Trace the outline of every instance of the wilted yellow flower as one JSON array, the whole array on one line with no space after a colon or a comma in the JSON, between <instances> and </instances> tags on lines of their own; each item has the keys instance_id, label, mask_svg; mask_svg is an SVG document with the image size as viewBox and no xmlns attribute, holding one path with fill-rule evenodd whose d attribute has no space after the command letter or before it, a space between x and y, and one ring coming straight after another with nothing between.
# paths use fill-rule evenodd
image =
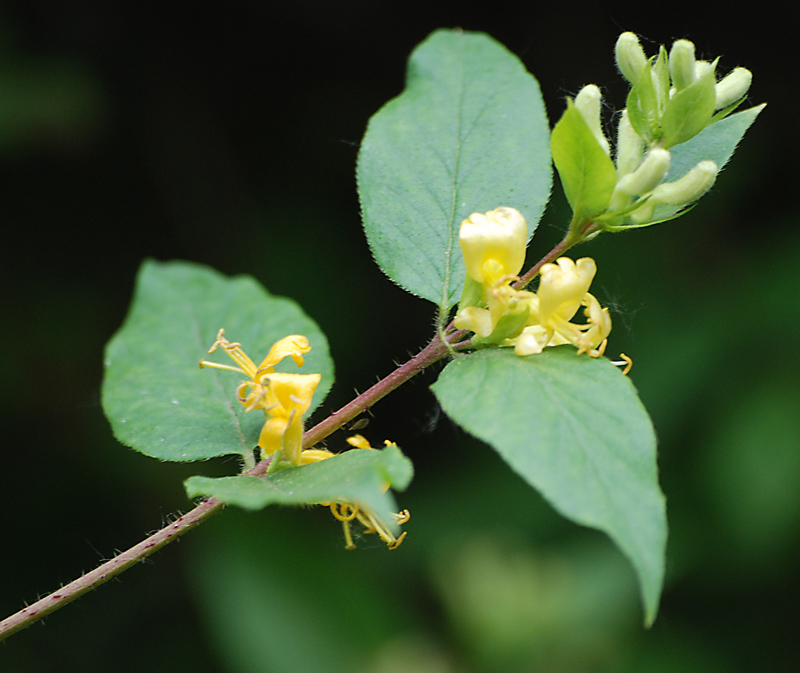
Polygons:
<instances>
[{"instance_id":1,"label":"wilted yellow flower","mask_svg":"<svg viewBox=\"0 0 800 673\"><path fill-rule=\"evenodd\" d=\"M403 532L399 537L395 536L386 524L378 516L366 509L345 501L337 501L322 504L329 507L334 517L342 522L346 545L346 549L351 550L356 548L350 528L350 522L357 521L364 527L363 534L377 534L389 549L396 549L403 541L407 533ZM301 452L300 457L300 465L311 464L331 457L336 454L324 449L309 449ZM356 448L361 449L374 450L366 438L361 435L355 435L348 438L347 442ZM411 518L408 509L392 514L395 524L400 525L404 524ZM393 446L392 442L386 440L386 446ZM389 488L389 484L385 484L384 491Z\"/></svg>"},{"instance_id":2,"label":"wilted yellow flower","mask_svg":"<svg viewBox=\"0 0 800 673\"><path fill-rule=\"evenodd\" d=\"M240 372L249 378L237 387L237 397L246 410L263 409L267 417L259 439L259 446L264 456L271 455L280 449L284 458L294 464L299 463L303 432L303 415L310 408L312 397L321 379L321 374L304 375L275 372L273 367L286 357L291 357L297 366L304 366L303 355L311 350L308 339L301 335L290 335L276 342L258 368L236 342L229 342L224 336L224 329L221 329L209 353L221 347L238 366L234 366L202 360L199 367L209 367Z\"/></svg>"}]
</instances>

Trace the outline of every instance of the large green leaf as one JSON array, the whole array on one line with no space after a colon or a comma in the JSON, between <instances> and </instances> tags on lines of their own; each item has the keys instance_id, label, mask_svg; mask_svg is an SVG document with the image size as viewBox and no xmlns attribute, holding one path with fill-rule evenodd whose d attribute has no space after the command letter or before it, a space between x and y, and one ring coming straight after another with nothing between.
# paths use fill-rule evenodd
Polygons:
<instances>
[{"instance_id":1,"label":"large green leaf","mask_svg":"<svg viewBox=\"0 0 800 673\"><path fill-rule=\"evenodd\" d=\"M526 217L532 235L549 197L551 182L548 123L538 84L515 56L486 34L440 29L427 38L410 56L405 92L382 107L371 119L359 152L357 174L365 231L377 262L388 276L409 291L446 308L458 301L465 274L458 241L460 222L474 212L484 212L500 206L516 207Z\"/></svg>"},{"instance_id":2,"label":"large green leaf","mask_svg":"<svg viewBox=\"0 0 800 673\"><path fill-rule=\"evenodd\" d=\"M201 357L233 365L221 349L208 356L207 352L220 328L226 329L226 337L239 343L257 364L265 357L274 342L290 334L304 334L313 346L301 371L290 360L282 362L277 370L323 374L311 410L322 401L333 382L333 367L325 337L314 322L291 300L271 295L250 276L227 277L207 267L185 262L160 263L150 260L143 264L137 279L133 302L124 324L107 345L102 396L103 408L119 441L147 455L168 461L192 461L230 454L251 455L264 422L263 411L246 412L236 399L235 388L245 377L234 372L198 367Z\"/></svg>"},{"instance_id":3,"label":"large green leaf","mask_svg":"<svg viewBox=\"0 0 800 673\"><path fill-rule=\"evenodd\" d=\"M472 434L489 444L562 514L575 522L605 531L632 561L640 582L648 624L655 618L663 581L666 526L664 498L658 486L655 433L632 384L609 361L576 354L573 347L546 348L542 354L521 358L508 349L484 350L454 360L447 365L433 389L446 413Z\"/></svg>"},{"instance_id":4,"label":"large green leaf","mask_svg":"<svg viewBox=\"0 0 800 673\"><path fill-rule=\"evenodd\" d=\"M413 475L413 468L410 460L404 456L398 447L391 446L379 451L354 449L309 465L284 469L264 478L240 475L231 477L215 478L196 476L186 480L185 487L189 497L203 496L216 498L226 503L253 510L274 504L293 505L326 503L340 499L356 504L373 512L388 525L395 527L391 515L395 505L392 494L384 489L389 485L398 490L405 490Z\"/></svg>"}]
</instances>

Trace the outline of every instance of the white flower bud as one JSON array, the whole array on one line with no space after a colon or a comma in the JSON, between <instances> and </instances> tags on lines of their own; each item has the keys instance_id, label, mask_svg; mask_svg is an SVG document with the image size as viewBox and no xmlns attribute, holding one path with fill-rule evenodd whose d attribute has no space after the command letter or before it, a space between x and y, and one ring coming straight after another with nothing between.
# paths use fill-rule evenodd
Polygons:
<instances>
[{"instance_id":1,"label":"white flower bud","mask_svg":"<svg viewBox=\"0 0 800 673\"><path fill-rule=\"evenodd\" d=\"M694 75L694 80L700 79L704 75L710 70L714 68L714 66L711 62L703 60L695 60Z\"/></svg>"},{"instance_id":2,"label":"white flower bud","mask_svg":"<svg viewBox=\"0 0 800 673\"><path fill-rule=\"evenodd\" d=\"M716 84L715 89L716 98L715 109L721 109L727 107L741 98L747 93L752 81L752 74L748 69L741 67L737 67L731 72Z\"/></svg>"},{"instance_id":3,"label":"white flower bud","mask_svg":"<svg viewBox=\"0 0 800 673\"><path fill-rule=\"evenodd\" d=\"M624 32L619 37L616 43L615 50L616 63L618 68L621 73L629 82L633 86L638 82L647 64L647 58L640 44L637 36L631 32Z\"/></svg>"},{"instance_id":4,"label":"white flower bud","mask_svg":"<svg viewBox=\"0 0 800 673\"><path fill-rule=\"evenodd\" d=\"M592 133L606 154L610 156L610 145L601 128L601 109L602 95L600 90L595 84L590 84L583 87L574 99L574 104L583 117Z\"/></svg>"},{"instance_id":5,"label":"white flower bud","mask_svg":"<svg viewBox=\"0 0 800 673\"><path fill-rule=\"evenodd\" d=\"M701 197L710 189L714 182L719 169L716 163L710 160L705 160L700 162L685 175L676 181L662 184L653 190L650 200L655 204L661 204L673 206L685 206L695 201Z\"/></svg>"},{"instance_id":6,"label":"white flower bud","mask_svg":"<svg viewBox=\"0 0 800 673\"><path fill-rule=\"evenodd\" d=\"M649 198L638 208L628 215L633 223L642 224L651 221L653 218L656 204L653 202L652 198Z\"/></svg>"},{"instance_id":7,"label":"white flower bud","mask_svg":"<svg viewBox=\"0 0 800 673\"><path fill-rule=\"evenodd\" d=\"M663 180L669 169L671 158L670 152L665 149L656 147L649 151L637 169L619 179L615 191L628 196L633 196L648 193L657 187Z\"/></svg>"},{"instance_id":8,"label":"white flower bud","mask_svg":"<svg viewBox=\"0 0 800 673\"><path fill-rule=\"evenodd\" d=\"M676 89L679 91L690 85L695 79L695 46L691 41L683 39L674 41L669 56L669 68L672 81Z\"/></svg>"},{"instance_id":9,"label":"white flower bud","mask_svg":"<svg viewBox=\"0 0 800 673\"><path fill-rule=\"evenodd\" d=\"M618 179L625 175L634 171L641 161L644 149L644 141L633 128L629 120L627 109L623 109L618 123L616 153L616 166Z\"/></svg>"}]
</instances>

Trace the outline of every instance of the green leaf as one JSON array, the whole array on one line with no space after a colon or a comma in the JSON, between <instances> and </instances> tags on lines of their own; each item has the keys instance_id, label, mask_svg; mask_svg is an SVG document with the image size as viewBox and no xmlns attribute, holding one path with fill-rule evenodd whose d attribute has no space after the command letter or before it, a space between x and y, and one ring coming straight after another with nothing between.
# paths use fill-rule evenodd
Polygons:
<instances>
[{"instance_id":1,"label":"green leaf","mask_svg":"<svg viewBox=\"0 0 800 673\"><path fill-rule=\"evenodd\" d=\"M630 123L634 129L648 144L661 137L660 119L662 114L661 107L661 96L659 90L663 85L663 62L660 51L658 59L649 62L636 84L629 92L626 103ZM656 71L657 75L653 74L655 65L657 65ZM658 81L659 85L657 88L654 80Z\"/></svg>"},{"instance_id":2,"label":"green leaf","mask_svg":"<svg viewBox=\"0 0 800 673\"><path fill-rule=\"evenodd\" d=\"M559 175L567 199L573 210L573 222L585 221L602 212L607 208L616 183L616 172L613 162L600 145L581 114L569 98L566 110L552 131L551 144L553 160Z\"/></svg>"},{"instance_id":3,"label":"green leaf","mask_svg":"<svg viewBox=\"0 0 800 673\"><path fill-rule=\"evenodd\" d=\"M222 327L231 341L238 341L256 363L261 362L274 342L290 334L305 334L312 347L302 370L286 359L276 370L323 374L310 411L323 400L333 381L333 368L326 339L318 327L293 301L271 295L249 275L229 278L205 266L184 262L160 263L149 259L140 268L131 309L123 325L106 346L102 404L118 441L152 457L170 461L191 461L231 454L251 455L265 420L261 411L246 413L236 397L235 388L245 378L242 374L197 366L202 358L233 365L223 352L206 353Z\"/></svg>"},{"instance_id":4,"label":"green leaf","mask_svg":"<svg viewBox=\"0 0 800 673\"><path fill-rule=\"evenodd\" d=\"M532 235L548 200L552 180L548 140L548 123L538 84L515 56L486 34L440 29L427 38L410 56L405 92L382 107L370 120L358 157L357 178L365 231L377 263L389 277L410 292L446 308L458 301L465 275L458 239L460 223L473 212L485 212L500 206L516 207L527 220Z\"/></svg>"},{"instance_id":5,"label":"green leaf","mask_svg":"<svg viewBox=\"0 0 800 673\"><path fill-rule=\"evenodd\" d=\"M628 378L607 360L578 355L572 346L548 348L541 354L521 358L508 349L484 350L454 360L447 365L433 389L446 413L469 432L493 447L528 483L539 491L561 514L578 523L605 531L633 563L641 586L647 624L655 618L663 581L666 534L665 501L658 484L655 435L649 418Z\"/></svg>"},{"instance_id":6,"label":"green leaf","mask_svg":"<svg viewBox=\"0 0 800 673\"><path fill-rule=\"evenodd\" d=\"M669 148L687 141L696 135L708 125L714 113L715 97L715 73L713 67L701 77L685 88L677 92L668 102L662 119L663 137L663 147Z\"/></svg>"},{"instance_id":7,"label":"green leaf","mask_svg":"<svg viewBox=\"0 0 800 673\"><path fill-rule=\"evenodd\" d=\"M252 510L260 509L273 504L292 505L315 504L344 500L369 510L388 525L393 526L391 512L396 510L393 496L385 489L388 484L396 490L405 490L413 475L413 466L396 445L380 450L351 450L305 466L286 468L264 478L245 476L214 478L195 476L185 481L186 494L191 498L199 496L214 497L226 503Z\"/></svg>"},{"instance_id":8,"label":"green leaf","mask_svg":"<svg viewBox=\"0 0 800 673\"><path fill-rule=\"evenodd\" d=\"M675 181L682 177L702 160L713 160L721 170L728 161L745 133L766 105L762 104L731 115L707 127L688 141L670 148L672 159L667 181ZM664 220L681 209L671 206L657 206L653 219Z\"/></svg>"}]
</instances>

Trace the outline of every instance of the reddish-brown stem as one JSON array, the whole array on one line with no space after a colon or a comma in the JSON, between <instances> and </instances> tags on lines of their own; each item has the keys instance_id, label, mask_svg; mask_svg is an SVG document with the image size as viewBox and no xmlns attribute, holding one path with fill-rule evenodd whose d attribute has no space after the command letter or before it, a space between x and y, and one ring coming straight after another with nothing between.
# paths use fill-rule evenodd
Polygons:
<instances>
[{"instance_id":1,"label":"reddish-brown stem","mask_svg":"<svg viewBox=\"0 0 800 673\"><path fill-rule=\"evenodd\" d=\"M448 352L448 346L437 336L416 355L347 404L304 433L303 447L308 448L318 443L356 417L391 392L427 367L445 357ZM248 474L259 476L267 471L270 460L260 461ZM452 343L464 335L463 330L447 335L448 342Z\"/></svg>"},{"instance_id":2,"label":"reddish-brown stem","mask_svg":"<svg viewBox=\"0 0 800 673\"><path fill-rule=\"evenodd\" d=\"M222 503L212 497L149 537L88 573L30 605L0 622L0 641L27 627L116 576L190 530L224 507ZM462 339L468 333L463 330L448 331L453 327L452 322L446 329L446 343L438 335L416 355L349 403L304 433L303 443L304 449L315 445L424 369L447 356L454 349L463 349L470 344ZM522 288L536 276L542 265L555 259L581 238L568 235L514 284L515 288ZM246 472L250 476L261 476L267 472L271 459L265 459Z\"/></svg>"},{"instance_id":3,"label":"reddish-brown stem","mask_svg":"<svg viewBox=\"0 0 800 673\"><path fill-rule=\"evenodd\" d=\"M212 498L205 501L172 523L88 573L0 622L0 641L48 615L138 563L165 545L181 536L224 507L223 503ZM304 447L313 446L352 419L406 381L448 354L448 346L437 336L419 353L352 401L306 432L303 443ZM256 477L265 474L269 465L269 459L262 461L246 473ZM463 336L464 332L457 332L448 336L448 341L453 341Z\"/></svg>"},{"instance_id":4,"label":"reddish-brown stem","mask_svg":"<svg viewBox=\"0 0 800 673\"><path fill-rule=\"evenodd\" d=\"M0 641L34 623L109 580L146 558L162 547L178 538L225 506L220 502L211 499L202 503L178 519L97 568L30 605L0 622Z\"/></svg>"},{"instance_id":5,"label":"reddish-brown stem","mask_svg":"<svg viewBox=\"0 0 800 673\"><path fill-rule=\"evenodd\" d=\"M543 265L552 261L562 254L574 244L574 240L572 240L569 231L562 240L548 253L512 285L516 289L524 289L536 276Z\"/></svg>"}]
</instances>

